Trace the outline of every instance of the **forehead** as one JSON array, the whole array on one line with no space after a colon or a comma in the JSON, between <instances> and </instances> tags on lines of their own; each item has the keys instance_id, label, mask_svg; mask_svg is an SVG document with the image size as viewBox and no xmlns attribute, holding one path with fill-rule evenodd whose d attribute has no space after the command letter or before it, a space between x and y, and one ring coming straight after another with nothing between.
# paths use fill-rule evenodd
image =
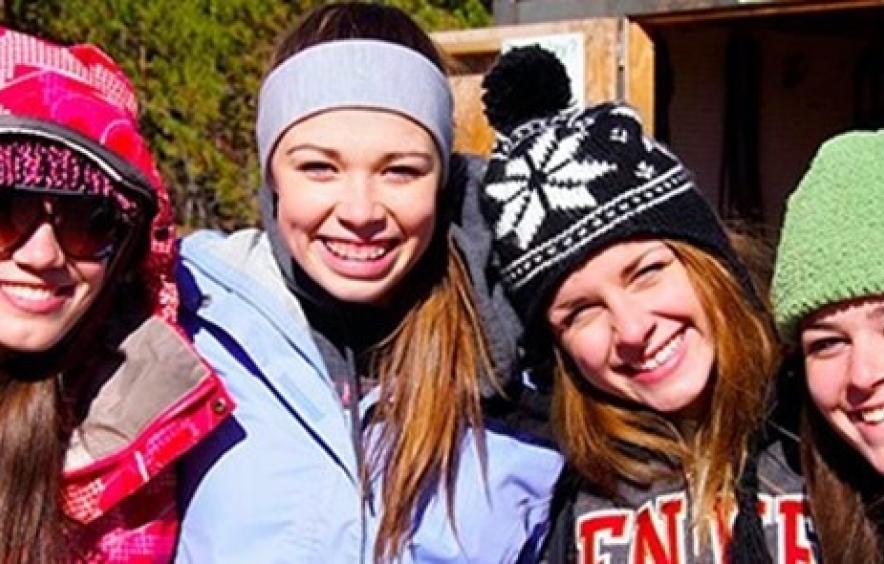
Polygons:
<instances>
[{"instance_id":1,"label":"forehead","mask_svg":"<svg viewBox=\"0 0 884 564\"><path fill-rule=\"evenodd\" d=\"M603 285L611 279L618 279L623 271L633 266L646 255L659 250L668 249L666 243L659 239L626 241L614 244L589 257L577 268L568 275L559 287L554 300L560 297L566 297L577 292L583 292L594 287Z\"/></svg>"},{"instance_id":2,"label":"forehead","mask_svg":"<svg viewBox=\"0 0 884 564\"><path fill-rule=\"evenodd\" d=\"M387 110L356 108L340 108L319 113L306 118L291 126L279 141L283 145L311 144L339 147L345 149L360 147L364 145L382 150L392 150L402 152L433 148L432 136L420 125L411 119L397 113Z\"/></svg>"}]
</instances>

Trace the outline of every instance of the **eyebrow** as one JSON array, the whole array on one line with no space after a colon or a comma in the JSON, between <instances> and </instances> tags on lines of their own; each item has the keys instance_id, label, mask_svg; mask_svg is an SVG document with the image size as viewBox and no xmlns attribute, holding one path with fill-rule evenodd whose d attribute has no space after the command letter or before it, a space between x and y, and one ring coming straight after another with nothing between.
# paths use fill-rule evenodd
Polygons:
<instances>
[{"instance_id":1,"label":"eyebrow","mask_svg":"<svg viewBox=\"0 0 884 564\"><path fill-rule=\"evenodd\" d=\"M626 280L637 270L639 265L643 262L646 257L651 254L658 251L662 248L668 248L664 243L659 243L648 249L647 249L627 264L621 271L620 276L621 280Z\"/></svg>"},{"instance_id":2,"label":"eyebrow","mask_svg":"<svg viewBox=\"0 0 884 564\"><path fill-rule=\"evenodd\" d=\"M874 307L867 315L867 319L874 320L884 318L884 304L880 304Z\"/></svg>"},{"instance_id":3,"label":"eyebrow","mask_svg":"<svg viewBox=\"0 0 884 564\"><path fill-rule=\"evenodd\" d=\"M286 155L291 155L302 150L307 150L316 151L327 155L331 157L337 158L341 155L337 150L310 143L303 143L288 148L285 152ZM383 159L388 162L402 158L418 158L430 162L432 161L432 154L422 151L398 151L385 154Z\"/></svg>"},{"instance_id":4,"label":"eyebrow","mask_svg":"<svg viewBox=\"0 0 884 564\"><path fill-rule=\"evenodd\" d=\"M401 158L410 158L408 157L418 158L429 161L431 161L433 156L429 153L421 151L405 151L403 152L396 152L388 153L385 157L389 160L393 160Z\"/></svg>"},{"instance_id":5,"label":"eyebrow","mask_svg":"<svg viewBox=\"0 0 884 564\"><path fill-rule=\"evenodd\" d=\"M620 276L621 280L627 279L638 267L638 266L648 255L661 249L667 247L663 242L646 250L629 262L621 271ZM576 306L585 304L587 302L584 292L555 305L552 309L553 312L562 310L567 311Z\"/></svg>"},{"instance_id":6,"label":"eyebrow","mask_svg":"<svg viewBox=\"0 0 884 564\"><path fill-rule=\"evenodd\" d=\"M837 324L820 320L809 324L804 327L803 330L832 331L838 330ZM867 312L866 317L869 320L876 320L884 318L884 304L880 304L872 308L871 311Z\"/></svg>"},{"instance_id":7,"label":"eyebrow","mask_svg":"<svg viewBox=\"0 0 884 564\"><path fill-rule=\"evenodd\" d=\"M821 321L817 321L803 327L802 331L836 331L837 329L836 325L832 323Z\"/></svg>"},{"instance_id":8,"label":"eyebrow","mask_svg":"<svg viewBox=\"0 0 884 564\"><path fill-rule=\"evenodd\" d=\"M294 145L285 150L285 154L289 156L299 151L308 150L319 152L327 155L331 157L339 157L339 152L333 149L309 143L304 143L302 144Z\"/></svg>"}]
</instances>

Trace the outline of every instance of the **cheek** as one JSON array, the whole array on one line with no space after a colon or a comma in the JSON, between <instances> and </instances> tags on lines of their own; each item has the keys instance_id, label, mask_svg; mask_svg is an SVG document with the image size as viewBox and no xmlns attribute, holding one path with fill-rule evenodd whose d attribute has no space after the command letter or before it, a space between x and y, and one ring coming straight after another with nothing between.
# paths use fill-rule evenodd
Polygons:
<instances>
[{"instance_id":1,"label":"cheek","mask_svg":"<svg viewBox=\"0 0 884 564\"><path fill-rule=\"evenodd\" d=\"M411 224L409 228L411 235L420 241L420 246L424 247L428 245L433 236L436 220L435 208L429 208L423 213L412 218Z\"/></svg>"},{"instance_id":2,"label":"cheek","mask_svg":"<svg viewBox=\"0 0 884 564\"><path fill-rule=\"evenodd\" d=\"M426 247L432 238L437 217L437 210L435 189L425 190L397 200L388 207L395 216L400 228L406 237L414 238L420 247Z\"/></svg>"},{"instance_id":3,"label":"cheek","mask_svg":"<svg viewBox=\"0 0 884 564\"><path fill-rule=\"evenodd\" d=\"M280 229L287 238L293 232L305 231L320 225L332 208L330 204L323 202L321 197L311 190L300 190L293 186L277 190L277 220Z\"/></svg>"},{"instance_id":4,"label":"cheek","mask_svg":"<svg viewBox=\"0 0 884 564\"><path fill-rule=\"evenodd\" d=\"M684 313L688 313L696 317L707 326L709 325L708 319L699 296L688 278L686 273L682 272L682 275L678 277L669 285L668 294L665 299L671 304L681 308Z\"/></svg>"},{"instance_id":5,"label":"cheek","mask_svg":"<svg viewBox=\"0 0 884 564\"><path fill-rule=\"evenodd\" d=\"M580 371L584 378L598 387L605 388L603 379L607 366L607 353L608 341L603 332L597 329L585 328L578 331L572 336L562 342L562 347Z\"/></svg>"},{"instance_id":6,"label":"cheek","mask_svg":"<svg viewBox=\"0 0 884 564\"><path fill-rule=\"evenodd\" d=\"M107 266L105 262L97 263L85 261L75 265L80 278L87 287L87 293L94 295L98 293L104 285L107 271Z\"/></svg>"},{"instance_id":7,"label":"cheek","mask_svg":"<svg viewBox=\"0 0 884 564\"><path fill-rule=\"evenodd\" d=\"M812 400L823 413L827 412L837 405L842 384L845 375L839 364L830 360L826 362L813 362L805 364L808 390Z\"/></svg>"}]
</instances>

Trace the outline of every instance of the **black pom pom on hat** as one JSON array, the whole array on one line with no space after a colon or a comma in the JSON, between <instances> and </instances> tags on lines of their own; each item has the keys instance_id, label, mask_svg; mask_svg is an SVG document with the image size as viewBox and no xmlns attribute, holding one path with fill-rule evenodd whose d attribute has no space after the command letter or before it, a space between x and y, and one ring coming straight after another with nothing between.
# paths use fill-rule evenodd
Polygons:
<instances>
[{"instance_id":1,"label":"black pom pom on hat","mask_svg":"<svg viewBox=\"0 0 884 564\"><path fill-rule=\"evenodd\" d=\"M573 102L569 79L564 66L554 54L535 45L513 49L502 55L496 65L483 79L482 86L485 91L482 97L488 122L499 132L508 135L520 125L534 119L548 117L568 107Z\"/></svg>"}]
</instances>

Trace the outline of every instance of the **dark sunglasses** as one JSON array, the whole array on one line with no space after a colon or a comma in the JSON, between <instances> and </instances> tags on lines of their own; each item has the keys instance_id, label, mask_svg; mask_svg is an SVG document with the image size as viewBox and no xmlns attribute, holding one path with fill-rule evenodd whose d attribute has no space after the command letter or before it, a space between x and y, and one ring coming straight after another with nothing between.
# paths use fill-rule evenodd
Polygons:
<instances>
[{"instance_id":1,"label":"dark sunglasses","mask_svg":"<svg viewBox=\"0 0 884 564\"><path fill-rule=\"evenodd\" d=\"M9 256L19 246L25 242L44 221L49 222L60 247L68 257L83 260L101 260L110 257L131 230L131 225L111 198L95 195L49 193L45 191L6 187L0 187L0 255Z\"/></svg>"}]
</instances>

